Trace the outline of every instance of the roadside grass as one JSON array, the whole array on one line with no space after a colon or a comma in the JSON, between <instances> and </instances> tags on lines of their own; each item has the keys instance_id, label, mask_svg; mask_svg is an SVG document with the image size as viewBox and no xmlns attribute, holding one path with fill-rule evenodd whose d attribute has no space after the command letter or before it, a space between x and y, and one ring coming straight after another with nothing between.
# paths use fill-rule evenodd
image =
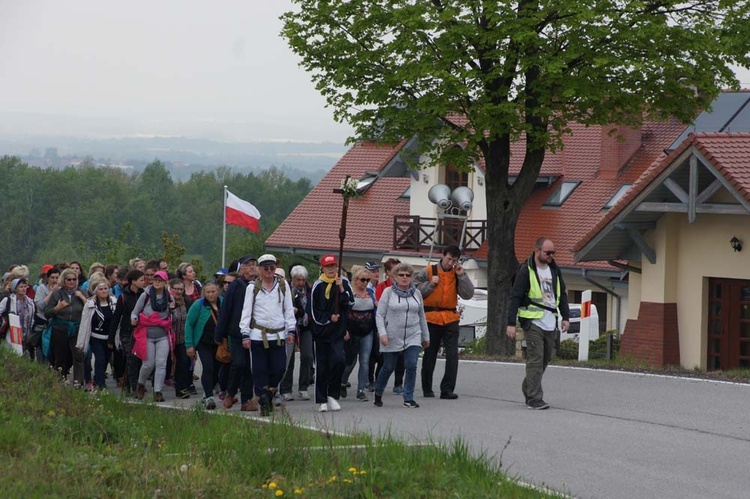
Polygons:
<instances>
[{"instance_id":1,"label":"roadside grass","mask_svg":"<svg viewBox=\"0 0 750 499\"><path fill-rule=\"evenodd\" d=\"M474 455L460 439L448 445L411 446L388 436L377 440L366 434L343 436L303 429L281 414L271 423L205 411L198 407L191 410L163 409L144 403L127 403L108 393L92 394L65 387L51 370L41 367L0 348L0 478L4 497L132 497L160 496L169 497L273 497L290 496L347 498L352 497L552 497L522 486L505 476L494 456Z\"/></svg>"}]
</instances>

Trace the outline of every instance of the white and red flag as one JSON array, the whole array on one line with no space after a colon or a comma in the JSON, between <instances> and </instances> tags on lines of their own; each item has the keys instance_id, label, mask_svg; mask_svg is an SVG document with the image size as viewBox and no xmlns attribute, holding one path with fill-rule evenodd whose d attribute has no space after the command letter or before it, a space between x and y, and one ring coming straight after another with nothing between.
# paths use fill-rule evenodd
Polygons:
<instances>
[{"instance_id":1,"label":"white and red flag","mask_svg":"<svg viewBox=\"0 0 750 499\"><path fill-rule=\"evenodd\" d=\"M227 224L235 225L244 227L253 232L259 233L259 220L261 216L258 210L250 203L239 198L227 190L226 209L225 215Z\"/></svg>"}]
</instances>

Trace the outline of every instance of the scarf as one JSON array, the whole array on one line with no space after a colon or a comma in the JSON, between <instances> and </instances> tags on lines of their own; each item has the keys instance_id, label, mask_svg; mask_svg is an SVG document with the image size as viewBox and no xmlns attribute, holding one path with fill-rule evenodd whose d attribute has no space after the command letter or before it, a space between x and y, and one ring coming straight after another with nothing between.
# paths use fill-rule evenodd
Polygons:
<instances>
[{"instance_id":1,"label":"scarf","mask_svg":"<svg viewBox=\"0 0 750 499\"><path fill-rule=\"evenodd\" d=\"M392 286L393 292L398 296L402 298L408 298L414 295L416 289L414 283L412 282L407 290L403 290L394 282Z\"/></svg>"},{"instance_id":2,"label":"scarf","mask_svg":"<svg viewBox=\"0 0 750 499\"><path fill-rule=\"evenodd\" d=\"M326 299L330 299L330 292L335 282L336 278L335 276L331 278L326 277L324 273L319 276L319 280L320 280L327 283L327 286L325 291L325 295Z\"/></svg>"},{"instance_id":3,"label":"scarf","mask_svg":"<svg viewBox=\"0 0 750 499\"><path fill-rule=\"evenodd\" d=\"M166 289L163 289L162 300L158 302L155 288L151 285L149 292L149 296L151 304L151 308L156 312L162 312L166 310L169 302L168 293Z\"/></svg>"}]
</instances>

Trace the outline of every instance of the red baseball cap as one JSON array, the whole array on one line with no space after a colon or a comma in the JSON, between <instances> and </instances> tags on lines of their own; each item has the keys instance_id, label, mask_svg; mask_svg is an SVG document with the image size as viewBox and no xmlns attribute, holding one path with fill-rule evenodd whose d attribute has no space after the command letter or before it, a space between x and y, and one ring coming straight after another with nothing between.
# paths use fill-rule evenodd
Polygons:
<instances>
[{"instance_id":1,"label":"red baseball cap","mask_svg":"<svg viewBox=\"0 0 750 499\"><path fill-rule=\"evenodd\" d=\"M320 263L321 266L324 267L337 264L337 258L332 254L326 254L321 258Z\"/></svg>"}]
</instances>

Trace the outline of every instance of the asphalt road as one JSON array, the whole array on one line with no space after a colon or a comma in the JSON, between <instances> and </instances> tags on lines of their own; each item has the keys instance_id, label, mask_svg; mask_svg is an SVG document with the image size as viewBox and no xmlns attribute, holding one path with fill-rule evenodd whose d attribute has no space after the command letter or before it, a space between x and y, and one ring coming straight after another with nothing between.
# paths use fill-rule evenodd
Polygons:
<instances>
[{"instance_id":1,"label":"asphalt road","mask_svg":"<svg viewBox=\"0 0 750 499\"><path fill-rule=\"evenodd\" d=\"M286 403L286 410L301 424L344 432L367 431L382 434L388 432L410 442L451 442L459 436L478 453L483 452L499 461L506 472L534 485L543 486L581 498L689 498L750 497L750 475L747 464L750 453L750 385L680 378L550 366L544 378L545 399L552 407L547 411L530 411L524 405L520 387L525 372L522 364L463 361L459 365L458 400L423 399L419 387L415 396L421 408L404 409L401 396L393 395L389 386L382 408L373 407L371 392L367 403L357 401L351 388L340 412L320 414L313 403L295 400ZM444 363L439 360L435 378L439 382ZM175 403L168 388L166 406ZM241 413L255 418L258 413ZM225 411L217 398L218 410ZM240 412L237 405L230 412Z\"/></svg>"}]
</instances>

